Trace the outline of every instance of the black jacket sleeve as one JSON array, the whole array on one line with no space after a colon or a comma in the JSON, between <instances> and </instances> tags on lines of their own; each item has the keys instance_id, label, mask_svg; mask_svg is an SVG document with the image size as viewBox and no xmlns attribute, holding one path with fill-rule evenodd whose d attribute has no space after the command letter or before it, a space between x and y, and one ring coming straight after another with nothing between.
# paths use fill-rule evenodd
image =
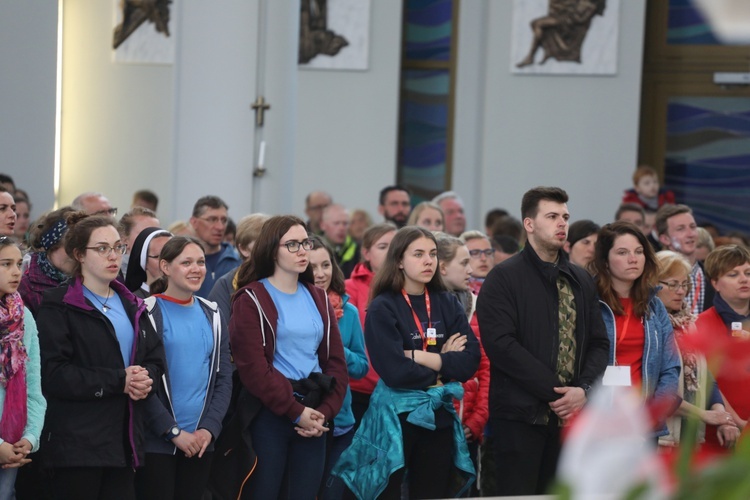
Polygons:
<instances>
[{"instance_id":1,"label":"black jacket sleeve","mask_svg":"<svg viewBox=\"0 0 750 500\"><path fill-rule=\"evenodd\" d=\"M503 269L495 268L490 273L484 283L477 302L477 314L483 348L493 367L512 379L515 383L539 399L546 402L554 401L561 396L552 390L560 384L555 372L522 345L519 339L523 332L518 331L521 323L516 305L519 290L514 290L509 285L509 280L503 273Z\"/></svg>"},{"instance_id":2,"label":"black jacket sleeve","mask_svg":"<svg viewBox=\"0 0 750 500\"><path fill-rule=\"evenodd\" d=\"M125 367L109 366L91 366L76 360L76 328L81 325L72 324L64 306L43 301L37 316L42 366L42 384L44 393L59 399L84 401L114 396L122 396L125 388Z\"/></svg>"}]
</instances>

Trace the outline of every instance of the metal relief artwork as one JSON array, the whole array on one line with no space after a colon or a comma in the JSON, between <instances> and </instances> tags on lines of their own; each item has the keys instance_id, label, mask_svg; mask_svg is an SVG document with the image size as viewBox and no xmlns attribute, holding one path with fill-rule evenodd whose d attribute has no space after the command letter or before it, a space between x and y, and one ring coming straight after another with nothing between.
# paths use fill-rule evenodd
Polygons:
<instances>
[{"instance_id":1,"label":"metal relief artwork","mask_svg":"<svg viewBox=\"0 0 750 500\"><path fill-rule=\"evenodd\" d=\"M309 69L363 70L368 69L370 9L370 0L300 0L300 24L298 62L300 68Z\"/></svg>"},{"instance_id":2,"label":"metal relief artwork","mask_svg":"<svg viewBox=\"0 0 750 500\"><path fill-rule=\"evenodd\" d=\"M113 44L112 57L114 62L119 63L152 64L173 64L175 60L175 39L176 23L170 23L170 19L177 19L177 10L181 2L174 0L110 0L113 14Z\"/></svg>"},{"instance_id":3,"label":"metal relief artwork","mask_svg":"<svg viewBox=\"0 0 750 500\"><path fill-rule=\"evenodd\" d=\"M116 49L140 26L147 21L154 24L156 31L163 34L168 37L170 36L168 23L170 18L169 5L172 0L122 0L121 6L122 16L122 22L114 28L113 44L113 48Z\"/></svg>"},{"instance_id":4,"label":"metal relief artwork","mask_svg":"<svg viewBox=\"0 0 750 500\"><path fill-rule=\"evenodd\" d=\"M512 55L512 71L516 73L599 74L612 74L616 73L617 41L619 14L619 0L514 0Z\"/></svg>"},{"instance_id":5,"label":"metal relief artwork","mask_svg":"<svg viewBox=\"0 0 750 500\"><path fill-rule=\"evenodd\" d=\"M328 0L301 0L300 34L299 39L299 54L298 63L303 64L307 63L319 54L333 56L350 43L343 37L336 34L331 30L327 29L327 6Z\"/></svg>"}]
</instances>

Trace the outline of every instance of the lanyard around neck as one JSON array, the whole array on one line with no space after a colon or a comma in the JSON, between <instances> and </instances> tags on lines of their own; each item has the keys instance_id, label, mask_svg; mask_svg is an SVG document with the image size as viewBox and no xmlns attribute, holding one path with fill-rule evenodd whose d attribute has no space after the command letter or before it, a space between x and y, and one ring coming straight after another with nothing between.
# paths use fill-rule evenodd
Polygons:
<instances>
[{"instance_id":1,"label":"lanyard around neck","mask_svg":"<svg viewBox=\"0 0 750 500\"><path fill-rule=\"evenodd\" d=\"M414 320L422 341L423 346L423 350L426 351L428 343L427 338L423 329L421 322L418 317L412 305L408 295L405 290L402 289L402 294L413 315ZM425 286L425 302L427 313L427 320L428 318L427 326L429 330L431 327L431 310L429 292Z\"/></svg>"}]
</instances>

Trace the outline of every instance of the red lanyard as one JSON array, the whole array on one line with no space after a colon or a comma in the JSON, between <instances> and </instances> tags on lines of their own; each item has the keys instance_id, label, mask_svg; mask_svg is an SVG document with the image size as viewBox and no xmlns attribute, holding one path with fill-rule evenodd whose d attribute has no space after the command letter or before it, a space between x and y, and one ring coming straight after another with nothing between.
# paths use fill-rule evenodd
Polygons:
<instances>
[{"instance_id":1,"label":"red lanyard","mask_svg":"<svg viewBox=\"0 0 750 500\"><path fill-rule=\"evenodd\" d=\"M415 312L413 308L410 300L406 291L402 289L402 294L404 298L411 310L413 315L414 320L421 337L423 345L423 350L426 351L427 349L427 339L422 326L421 322ZM428 322L428 329L431 328L431 310L429 292L425 286L425 303L427 312Z\"/></svg>"}]
</instances>

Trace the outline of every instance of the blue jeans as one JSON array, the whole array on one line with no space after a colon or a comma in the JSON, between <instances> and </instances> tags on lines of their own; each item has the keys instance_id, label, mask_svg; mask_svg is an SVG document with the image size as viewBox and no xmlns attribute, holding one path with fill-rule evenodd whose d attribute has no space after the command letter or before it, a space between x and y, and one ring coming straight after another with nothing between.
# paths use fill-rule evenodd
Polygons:
<instances>
[{"instance_id":1,"label":"blue jeans","mask_svg":"<svg viewBox=\"0 0 750 500\"><path fill-rule=\"evenodd\" d=\"M11 468L9 469L0 469L0 500L11 500L15 499L15 481L19 468Z\"/></svg>"},{"instance_id":2,"label":"blue jeans","mask_svg":"<svg viewBox=\"0 0 750 500\"><path fill-rule=\"evenodd\" d=\"M264 407L260 411L251 425L252 442L258 459L256 468L249 481L250 498L267 499L285 498L297 500L314 500L322 479L325 457L325 437L307 438L298 435L294 428L294 423L284 416L277 416Z\"/></svg>"}]
</instances>

